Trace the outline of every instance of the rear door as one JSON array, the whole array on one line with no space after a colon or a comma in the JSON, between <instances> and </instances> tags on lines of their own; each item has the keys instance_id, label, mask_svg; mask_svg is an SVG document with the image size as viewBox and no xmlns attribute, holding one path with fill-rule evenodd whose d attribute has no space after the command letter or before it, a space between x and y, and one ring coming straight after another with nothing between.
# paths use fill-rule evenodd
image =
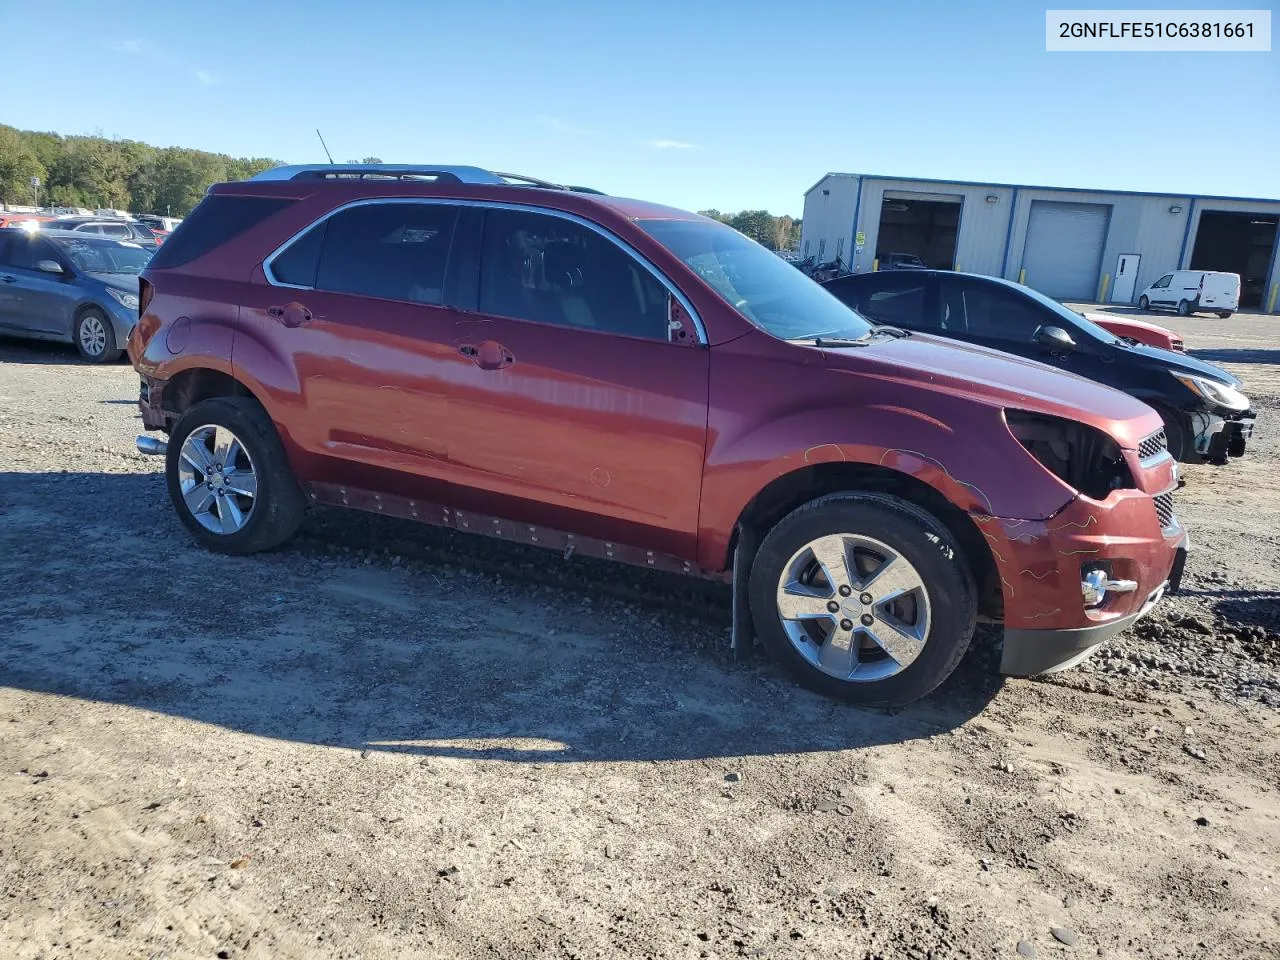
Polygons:
<instances>
[{"instance_id":1,"label":"rear door","mask_svg":"<svg viewBox=\"0 0 1280 960\"><path fill-rule=\"evenodd\" d=\"M454 237L462 213L460 206L417 200L390 200L356 203L319 222L263 265L267 282L248 285L240 316L272 353L287 358L300 383L300 405L275 413L296 446L317 459L309 473L313 478L424 498L444 473L447 456L447 381L467 364L452 345L457 314L443 303Z\"/></svg>"},{"instance_id":2,"label":"rear door","mask_svg":"<svg viewBox=\"0 0 1280 960\"><path fill-rule=\"evenodd\" d=\"M1168 302L1175 307L1182 299L1192 304L1200 297L1200 285L1205 274L1201 271L1179 271L1174 274L1173 281L1171 282Z\"/></svg>"},{"instance_id":3,"label":"rear door","mask_svg":"<svg viewBox=\"0 0 1280 960\"><path fill-rule=\"evenodd\" d=\"M1238 307L1239 279L1238 275L1226 273L1205 273L1201 290L1201 305L1205 307L1220 310L1234 310Z\"/></svg>"},{"instance_id":4,"label":"rear door","mask_svg":"<svg viewBox=\"0 0 1280 960\"><path fill-rule=\"evenodd\" d=\"M679 343L669 341L669 289L664 279L617 237L582 220L548 211L493 207L485 212L474 310L456 323L456 349L467 362L451 385L449 454L463 495L480 512L684 557L694 556L707 427L709 351L692 336Z\"/></svg>"}]
</instances>

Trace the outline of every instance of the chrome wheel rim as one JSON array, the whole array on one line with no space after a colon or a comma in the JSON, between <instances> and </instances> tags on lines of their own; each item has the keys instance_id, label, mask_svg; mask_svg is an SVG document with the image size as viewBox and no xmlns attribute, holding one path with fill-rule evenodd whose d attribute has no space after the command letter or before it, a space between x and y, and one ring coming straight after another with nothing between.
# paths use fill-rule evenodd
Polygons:
<instances>
[{"instance_id":1,"label":"chrome wheel rim","mask_svg":"<svg viewBox=\"0 0 1280 960\"><path fill-rule=\"evenodd\" d=\"M897 675L911 665L925 648L931 624L930 595L919 572L900 552L880 541L859 534L834 534L813 540L795 553L784 567L776 592L777 611L784 629L795 650L821 672L847 682L875 682Z\"/></svg>"},{"instance_id":2,"label":"chrome wheel rim","mask_svg":"<svg viewBox=\"0 0 1280 960\"><path fill-rule=\"evenodd\" d=\"M211 532L222 535L234 534L245 527L255 509L258 491L255 465L239 438L225 426L203 425L192 431L183 443L179 456L178 475L183 503L194 519Z\"/></svg>"},{"instance_id":3,"label":"chrome wheel rim","mask_svg":"<svg viewBox=\"0 0 1280 960\"><path fill-rule=\"evenodd\" d=\"M96 315L90 314L82 319L79 332L79 341L85 353L91 356L98 356L105 351L107 337L106 330L102 322Z\"/></svg>"}]
</instances>

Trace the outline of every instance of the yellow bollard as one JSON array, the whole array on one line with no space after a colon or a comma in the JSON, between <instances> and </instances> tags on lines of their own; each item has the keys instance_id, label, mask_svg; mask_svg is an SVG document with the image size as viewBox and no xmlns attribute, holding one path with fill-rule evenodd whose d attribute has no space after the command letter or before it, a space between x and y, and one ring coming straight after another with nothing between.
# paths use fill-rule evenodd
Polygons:
<instances>
[{"instance_id":1,"label":"yellow bollard","mask_svg":"<svg viewBox=\"0 0 1280 960\"><path fill-rule=\"evenodd\" d=\"M1026 272L1025 268L1021 268L1019 274L1018 283L1025 285Z\"/></svg>"},{"instance_id":2,"label":"yellow bollard","mask_svg":"<svg viewBox=\"0 0 1280 960\"><path fill-rule=\"evenodd\" d=\"M1268 314L1276 311L1277 297L1280 296L1280 283L1274 284L1273 285L1267 309Z\"/></svg>"},{"instance_id":3,"label":"yellow bollard","mask_svg":"<svg viewBox=\"0 0 1280 960\"><path fill-rule=\"evenodd\" d=\"M872 272L878 272L878 259L873 259L872 264Z\"/></svg>"},{"instance_id":4,"label":"yellow bollard","mask_svg":"<svg viewBox=\"0 0 1280 960\"><path fill-rule=\"evenodd\" d=\"M1107 291L1109 286L1110 278L1110 274L1104 274L1101 285L1101 290L1098 303L1106 303Z\"/></svg>"}]
</instances>

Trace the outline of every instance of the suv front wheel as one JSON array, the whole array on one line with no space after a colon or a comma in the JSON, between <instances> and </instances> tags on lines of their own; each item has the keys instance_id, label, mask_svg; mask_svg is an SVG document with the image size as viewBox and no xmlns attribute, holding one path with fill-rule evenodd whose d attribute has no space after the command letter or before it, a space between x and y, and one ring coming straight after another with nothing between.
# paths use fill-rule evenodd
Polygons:
<instances>
[{"instance_id":1,"label":"suv front wheel","mask_svg":"<svg viewBox=\"0 0 1280 960\"><path fill-rule=\"evenodd\" d=\"M764 539L752 567L749 589L752 618L763 644L800 682L822 693L862 705L900 705L923 697L944 681L964 655L976 625L977 595L973 577L950 532L931 515L901 498L875 493L850 493L823 497L797 508L777 524Z\"/></svg>"},{"instance_id":2,"label":"suv front wheel","mask_svg":"<svg viewBox=\"0 0 1280 960\"><path fill-rule=\"evenodd\" d=\"M305 502L287 462L284 449L269 417L256 401L242 396L209 399L193 405L177 422L167 443L166 478L170 497L183 524L203 546L221 553L246 554L271 549L292 537L304 518Z\"/></svg>"}]
</instances>

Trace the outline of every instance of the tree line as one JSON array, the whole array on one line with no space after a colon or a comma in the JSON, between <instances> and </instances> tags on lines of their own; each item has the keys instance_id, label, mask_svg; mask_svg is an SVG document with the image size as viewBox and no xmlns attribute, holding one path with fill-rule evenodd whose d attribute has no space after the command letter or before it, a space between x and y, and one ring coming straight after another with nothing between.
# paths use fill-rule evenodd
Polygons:
<instances>
[{"instance_id":1,"label":"tree line","mask_svg":"<svg viewBox=\"0 0 1280 960\"><path fill-rule=\"evenodd\" d=\"M109 139L97 136L65 136L49 132L27 131L0 124L0 201L8 204L117 209L179 217L187 215L212 183L245 179L282 162L269 158L243 158L182 147L161 148L137 141ZM727 224L772 250L791 250L799 245L801 221L787 216L776 217L761 209L727 213L712 209L699 212ZM380 158L368 157L356 162L379 163ZM39 188L31 186L33 177L39 180Z\"/></svg>"},{"instance_id":2,"label":"tree line","mask_svg":"<svg viewBox=\"0 0 1280 960\"><path fill-rule=\"evenodd\" d=\"M221 181L245 179L280 163L271 158L243 158L180 147L159 148L133 140L114 140L96 136L63 136L55 133L20 130L0 124L0 201L10 204L69 207L126 209L132 212L185 216L204 194L210 184ZM33 188L31 178L39 179L39 188Z\"/></svg>"},{"instance_id":3,"label":"tree line","mask_svg":"<svg viewBox=\"0 0 1280 960\"><path fill-rule=\"evenodd\" d=\"M802 222L787 215L775 216L764 210L746 210L736 213L722 213L714 208L698 212L728 225L771 250L794 250L799 246Z\"/></svg>"}]
</instances>

